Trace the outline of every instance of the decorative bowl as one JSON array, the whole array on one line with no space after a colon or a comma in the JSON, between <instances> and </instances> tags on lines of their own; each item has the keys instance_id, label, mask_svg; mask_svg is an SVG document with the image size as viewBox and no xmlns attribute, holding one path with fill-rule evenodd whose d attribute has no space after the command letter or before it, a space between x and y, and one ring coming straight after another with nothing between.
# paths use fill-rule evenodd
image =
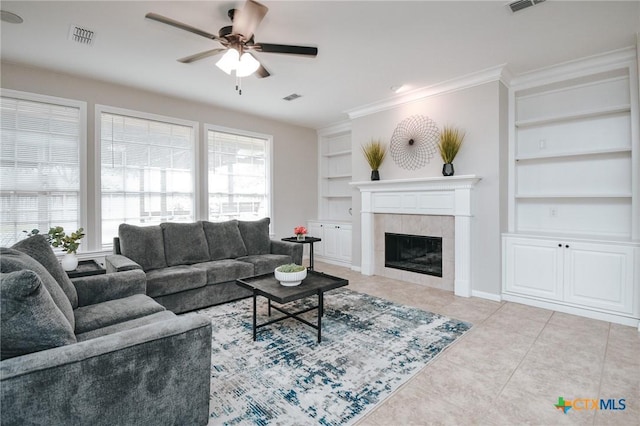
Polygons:
<instances>
[{"instance_id":1,"label":"decorative bowl","mask_svg":"<svg viewBox=\"0 0 640 426\"><path fill-rule=\"evenodd\" d=\"M307 274L307 270L305 269L299 272L280 272L277 267L274 271L274 275L277 280L281 282L279 283L284 286L295 286L300 285L302 281L306 278Z\"/></svg>"}]
</instances>

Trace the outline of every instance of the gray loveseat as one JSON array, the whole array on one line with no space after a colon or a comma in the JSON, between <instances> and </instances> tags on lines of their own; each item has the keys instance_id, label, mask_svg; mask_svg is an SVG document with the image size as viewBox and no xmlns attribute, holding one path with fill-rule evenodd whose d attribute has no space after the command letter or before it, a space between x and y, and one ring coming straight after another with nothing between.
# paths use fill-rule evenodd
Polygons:
<instances>
[{"instance_id":1,"label":"gray loveseat","mask_svg":"<svg viewBox=\"0 0 640 426\"><path fill-rule=\"evenodd\" d=\"M301 244L272 240L269 235L270 218L254 221L244 221L232 220L224 222L166 223L145 227L121 224L117 236L114 240L114 254L106 257L107 272L115 272L140 269L146 273L147 294L168 309L176 313L181 313L250 296L251 292L236 285L236 279L270 272L282 264L293 263L301 264L303 248Z\"/></svg>"},{"instance_id":2,"label":"gray loveseat","mask_svg":"<svg viewBox=\"0 0 640 426\"><path fill-rule=\"evenodd\" d=\"M1 354L0 369L1 425L67 425L71 424L96 425L206 424L208 419L210 376L211 324L207 318L192 313L178 317L145 295L146 285L145 273L135 270L70 280L60 266L55 255L43 236L34 236L19 242L11 248L0 248Z\"/></svg>"}]
</instances>

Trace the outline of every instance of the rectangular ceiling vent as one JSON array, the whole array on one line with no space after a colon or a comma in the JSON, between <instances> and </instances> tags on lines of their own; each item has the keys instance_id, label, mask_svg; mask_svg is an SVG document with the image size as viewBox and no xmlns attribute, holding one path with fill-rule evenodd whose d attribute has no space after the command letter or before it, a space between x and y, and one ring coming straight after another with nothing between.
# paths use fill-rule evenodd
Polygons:
<instances>
[{"instance_id":1,"label":"rectangular ceiling vent","mask_svg":"<svg viewBox=\"0 0 640 426\"><path fill-rule=\"evenodd\" d=\"M294 93L282 98L287 101L292 101L301 97L302 96L296 93Z\"/></svg>"},{"instance_id":2,"label":"rectangular ceiling vent","mask_svg":"<svg viewBox=\"0 0 640 426\"><path fill-rule=\"evenodd\" d=\"M72 41L82 44L87 45L92 45L93 43L95 34L94 31L72 24L70 27L68 38Z\"/></svg>"},{"instance_id":3,"label":"rectangular ceiling vent","mask_svg":"<svg viewBox=\"0 0 640 426\"><path fill-rule=\"evenodd\" d=\"M516 12L521 10L535 5L545 1L546 0L519 0L509 3L509 7L511 8L512 12Z\"/></svg>"}]
</instances>

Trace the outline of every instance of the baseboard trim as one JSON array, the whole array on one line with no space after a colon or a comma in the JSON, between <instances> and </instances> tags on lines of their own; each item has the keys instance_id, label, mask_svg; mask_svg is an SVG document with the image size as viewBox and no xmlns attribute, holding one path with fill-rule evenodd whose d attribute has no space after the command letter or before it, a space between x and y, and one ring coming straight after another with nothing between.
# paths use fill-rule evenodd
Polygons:
<instances>
[{"instance_id":1,"label":"baseboard trim","mask_svg":"<svg viewBox=\"0 0 640 426\"><path fill-rule=\"evenodd\" d=\"M476 297L493 301L500 302L502 301L502 298L500 294L494 294L476 290L472 290L471 295L472 297Z\"/></svg>"},{"instance_id":2,"label":"baseboard trim","mask_svg":"<svg viewBox=\"0 0 640 426\"><path fill-rule=\"evenodd\" d=\"M519 303L560 312L614 323L638 328L640 331L640 319L619 315L595 311L590 309L582 308L556 303L539 300L526 297L503 293L501 298L505 301Z\"/></svg>"}]
</instances>

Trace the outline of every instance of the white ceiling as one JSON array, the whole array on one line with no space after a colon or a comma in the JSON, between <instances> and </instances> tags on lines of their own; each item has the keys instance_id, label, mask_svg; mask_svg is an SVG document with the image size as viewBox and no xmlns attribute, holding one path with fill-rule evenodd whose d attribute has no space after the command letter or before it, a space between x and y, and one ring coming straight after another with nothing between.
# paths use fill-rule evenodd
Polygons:
<instances>
[{"instance_id":1,"label":"white ceiling","mask_svg":"<svg viewBox=\"0 0 640 426\"><path fill-rule=\"evenodd\" d=\"M1 58L6 60L109 81L255 114L306 127L319 128L347 119L344 111L395 96L390 90L391 86L405 84L414 89L431 85L503 64L516 74L574 59L633 45L640 26L640 1L567 1L551 0L513 14L503 1L263 1L270 11L256 31L256 41L317 46L320 52L315 59L263 53L255 54L273 76L263 79L249 77L242 80L243 92L241 97L234 91L235 79L215 67L216 57L189 64L178 63L175 59L220 46L217 42L143 18L147 12L155 12L213 33L229 23L226 13L229 8L242 6L243 2L223 1L105 1L2 1L1 8L19 15L25 20L22 24L1 23ZM71 23L96 31L93 46L80 45L67 39ZM280 99L294 92L303 96L291 103Z\"/></svg>"}]
</instances>

